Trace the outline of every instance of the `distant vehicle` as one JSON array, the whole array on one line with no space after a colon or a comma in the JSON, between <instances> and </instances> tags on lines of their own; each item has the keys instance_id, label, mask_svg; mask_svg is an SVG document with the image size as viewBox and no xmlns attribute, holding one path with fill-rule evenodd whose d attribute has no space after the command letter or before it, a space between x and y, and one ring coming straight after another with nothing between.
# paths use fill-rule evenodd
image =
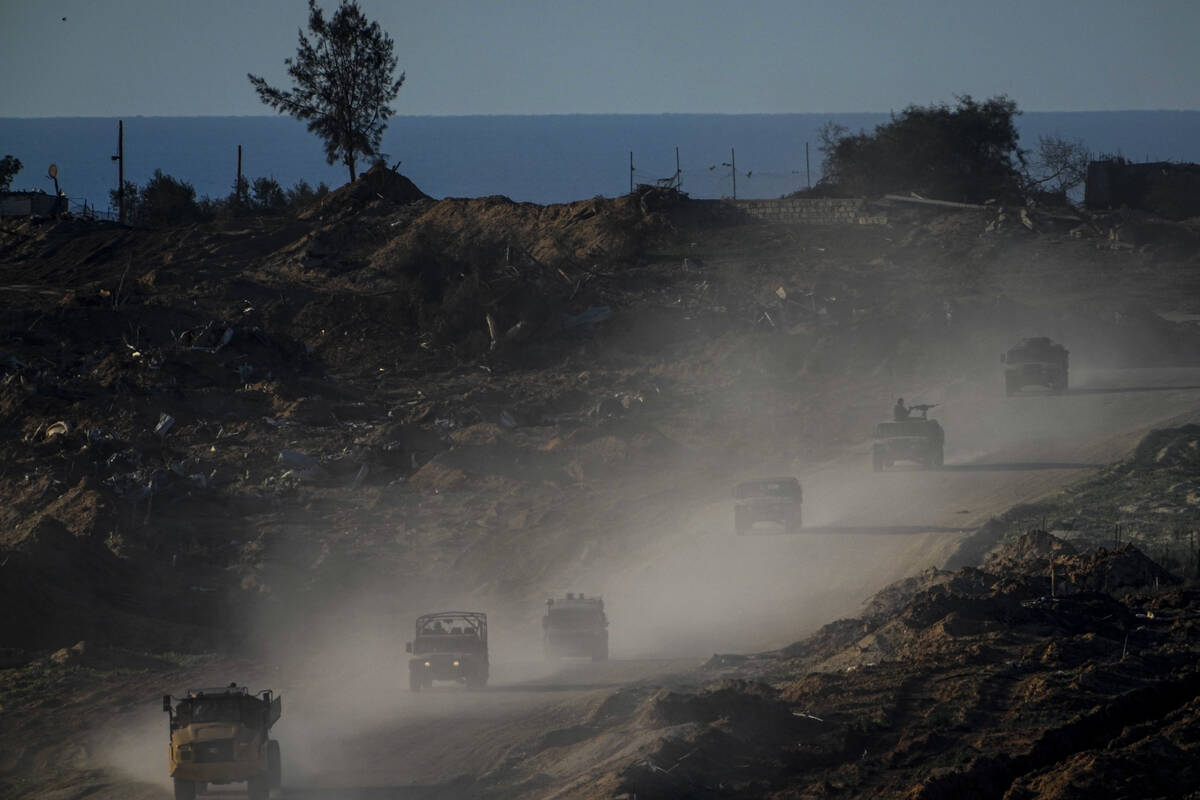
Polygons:
<instances>
[{"instance_id":1,"label":"distant vehicle","mask_svg":"<svg viewBox=\"0 0 1200 800\"><path fill-rule=\"evenodd\" d=\"M608 621L604 611L604 600L599 597L587 597L582 594L567 593L564 598L548 598L546 615L542 618L544 658L552 661L564 657L586 657L596 661L605 661L608 657Z\"/></svg>"},{"instance_id":2,"label":"distant vehicle","mask_svg":"<svg viewBox=\"0 0 1200 800\"><path fill-rule=\"evenodd\" d=\"M1047 337L1034 337L1023 339L1001 356L1001 362L1005 364L1005 387L1007 396L1011 396L1029 386L1045 387L1055 394L1065 393L1068 388L1068 369L1069 353L1066 348Z\"/></svg>"},{"instance_id":3,"label":"distant vehicle","mask_svg":"<svg viewBox=\"0 0 1200 800\"><path fill-rule=\"evenodd\" d=\"M486 686L489 675L487 616L480 612L447 611L422 615L416 621L416 632L414 640L406 644L406 650L413 655L409 662L409 685L412 692L431 687L434 681L451 681L461 683L472 689L478 689Z\"/></svg>"},{"instance_id":4,"label":"distant vehicle","mask_svg":"<svg viewBox=\"0 0 1200 800\"><path fill-rule=\"evenodd\" d=\"M872 449L872 462L874 471L878 472L900 461L916 462L926 468L940 468L944 461L944 431L938 422L927 418L928 412L934 405L915 405L907 408L905 419L895 419L878 423L874 430Z\"/></svg>"},{"instance_id":5,"label":"distant vehicle","mask_svg":"<svg viewBox=\"0 0 1200 800\"><path fill-rule=\"evenodd\" d=\"M278 742L269 738L269 731L281 716L281 697L273 697L270 690L251 695L247 688L231 683L228 687L191 690L182 698L163 695L163 710L169 714L170 726L169 764L176 800L192 800L210 784L224 784L245 781L250 800L266 800L271 790L281 786L281 754Z\"/></svg>"},{"instance_id":6,"label":"distant vehicle","mask_svg":"<svg viewBox=\"0 0 1200 800\"><path fill-rule=\"evenodd\" d=\"M798 480L791 476L758 479L739 483L735 488L734 527L737 534L742 535L756 532L755 527L759 522L770 523L771 530L782 528L785 533L799 532L801 525L802 488Z\"/></svg>"}]
</instances>

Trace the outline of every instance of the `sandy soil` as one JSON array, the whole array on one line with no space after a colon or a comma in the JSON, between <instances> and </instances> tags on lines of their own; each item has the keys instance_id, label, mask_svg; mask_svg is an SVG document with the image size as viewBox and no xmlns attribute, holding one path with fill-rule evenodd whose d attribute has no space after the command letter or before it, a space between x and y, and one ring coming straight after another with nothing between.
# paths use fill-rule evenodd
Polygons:
<instances>
[{"instance_id":1,"label":"sandy soil","mask_svg":"<svg viewBox=\"0 0 1200 800\"><path fill-rule=\"evenodd\" d=\"M987 216L894 210L886 228L810 229L747 223L663 192L544 208L497 199L431 201L398 176L374 174L294 219L230 220L172 231L131 231L76 222L22 224L5 231L0 403L4 534L0 535L2 649L0 793L54 797L165 797L161 693L236 678L281 691L289 797L548 796L604 766L614 775L660 742L654 725L586 738L625 712L621 698L695 680L680 674L713 654L776 649L858 610L880 588L948 560L965 537L1014 505L1044 499L1128 453L1148 428L1193 419L1200 399L1194 230L1178 224L1164 243L1114 249L1101 218L1079 235L1051 219L1037 231L987 228ZM402 686L405 636L415 614L446 606L486 609L492 619L495 686L479 694L446 689L413 698ZM543 598L567 591L604 593L613 623L611 664L570 664L558 675L535 663ZM947 466L937 471L870 472L868 432L897 396L932 403L947 432ZM799 475L805 487L805 532L794 536L733 536L729 492L737 479L778 473ZM1072 390L1064 397L1002 397L997 357L1015 337L1046 332L1072 347ZM548 753L578 737L581 750L556 762Z\"/></svg>"}]
</instances>

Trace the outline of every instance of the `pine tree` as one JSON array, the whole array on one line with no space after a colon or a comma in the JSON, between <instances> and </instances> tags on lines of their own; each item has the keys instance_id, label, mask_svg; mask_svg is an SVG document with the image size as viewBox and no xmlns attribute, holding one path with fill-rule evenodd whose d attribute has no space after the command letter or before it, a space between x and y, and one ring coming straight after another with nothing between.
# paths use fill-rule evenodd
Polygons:
<instances>
[{"instance_id":1,"label":"pine tree","mask_svg":"<svg viewBox=\"0 0 1200 800\"><path fill-rule=\"evenodd\" d=\"M261 76L247 75L262 101L278 111L307 122L307 129L323 139L328 164L340 161L346 165L352 182L356 179L356 166L359 158L378 158L382 134L393 111L388 104L395 99L404 80L404 72L394 79L398 59L393 53L394 41L374 22L368 21L355 0L344 0L328 21L314 0L309 0L308 36L301 30L296 58L284 59L294 85L290 91L272 87Z\"/></svg>"}]
</instances>

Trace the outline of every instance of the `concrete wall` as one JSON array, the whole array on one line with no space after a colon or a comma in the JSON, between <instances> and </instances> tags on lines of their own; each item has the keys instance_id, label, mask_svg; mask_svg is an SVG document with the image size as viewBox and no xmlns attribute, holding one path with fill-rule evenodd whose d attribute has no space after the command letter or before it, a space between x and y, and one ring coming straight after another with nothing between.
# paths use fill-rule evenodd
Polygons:
<instances>
[{"instance_id":1,"label":"concrete wall","mask_svg":"<svg viewBox=\"0 0 1200 800\"><path fill-rule=\"evenodd\" d=\"M1123 207L1147 211L1166 218L1180 220L1200 215L1200 165L1168 162L1134 163L1110 160L1089 162L1085 187L1085 207L1096 210L1115 209Z\"/></svg>"},{"instance_id":2,"label":"concrete wall","mask_svg":"<svg viewBox=\"0 0 1200 800\"><path fill-rule=\"evenodd\" d=\"M0 197L0 217L11 216L50 216L65 209L66 198L59 198L54 195L38 192L1 192Z\"/></svg>"},{"instance_id":3,"label":"concrete wall","mask_svg":"<svg viewBox=\"0 0 1200 800\"><path fill-rule=\"evenodd\" d=\"M864 199L805 198L800 199L746 200L729 201L736 207L750 215L765 221L798 224L823 225L887 224L886 212L868 209Z\"/></svg>"}]
</instances>

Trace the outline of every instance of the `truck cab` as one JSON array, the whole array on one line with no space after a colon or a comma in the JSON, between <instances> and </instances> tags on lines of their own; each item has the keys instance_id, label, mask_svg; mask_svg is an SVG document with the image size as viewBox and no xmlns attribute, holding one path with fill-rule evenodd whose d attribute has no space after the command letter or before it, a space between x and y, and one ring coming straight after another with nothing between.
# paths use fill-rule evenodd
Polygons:
<instances>
[{"instance_id":1,"label":"truck cab","mask_svg":"<svg viewBox=\"0 0 1200 800\"><path fill-rule=\"evenodd\" d=\"M942 467L944 462L944 432L940 424L935 420L919 417L910 419L882 421L875 426L872 445L872 462L874 471L878 472L900 461L914 462L927 469Z\"/></svg>"},{"instance_id":2,"label":"truck cab","mask_svg":"<svg viewBox=\"0 0 1200 800\"><path fill-rule=\"evenodd\" d=\"M799 532L802 522L802 488L797 478L790 476L764 478L741 482L734 489L734 528L738 535L760 532L759 523L769 523L767 531L781 530L785 533Z\"/></svg>"},{"instance_id":3,"label":"truck cab","mask_svg":"<svg viewBox=\"0 0 1200 800\"><path fill-rule=\"evenodd\" d=\"M1005 364L1005 387L1007 396L1012 396L1030 386L1044 387L1054 394L1064 394L1068 388L1069 354L1066 348L1047 337L1031 337L1023 339L1001 356L1001 362Z\"/></svg>"},{"instance_id":4,"label":"truck cab","mask_svg":"<svg viewBox=\"0 0 1200 800\"><path fill-rule=\"evenodd\" d=\"M163 696L163 709L169 716L170 737L169 752L169 771L173 781L176 800L192 800L210 784L245 782L250 800L266 800L271 790L281 786L281 756L278 742L270 738L270 730L281 716L281 699L268 690L252 695L246 687L232 683L226 687L190 690L182 697Z\"/></svg>"},{"instance_id":5,"label":"truck cab","mask_svg":"<svg viewBox=\"0 0 1200 800\"><path fill-rule=\"evenodd\" d=\"M553 661L565 657L575 657L590 658L594 661L605 661L608 657L608 621L604 609L604 600L600 597L588 597L582 594L567 593L564 597L547 599L546 612L542 619L544 656L546 660Z\"/></svg>"},{"instance_id":6,"label":"truck cab","mask_svg":"<svg viewBox=\"0 0 1200 800\"><path fill-rule=\"evenodd\" d=\"M409 685L412 692L431 687L435 681L451 681L464 684L469 688L478 689L486 686L489 675L487 615L481 612L446 611L427 614L417 617L414 639L406 644L406 651L412 655L409 661Z\"/></svg>"}]
</instances>

